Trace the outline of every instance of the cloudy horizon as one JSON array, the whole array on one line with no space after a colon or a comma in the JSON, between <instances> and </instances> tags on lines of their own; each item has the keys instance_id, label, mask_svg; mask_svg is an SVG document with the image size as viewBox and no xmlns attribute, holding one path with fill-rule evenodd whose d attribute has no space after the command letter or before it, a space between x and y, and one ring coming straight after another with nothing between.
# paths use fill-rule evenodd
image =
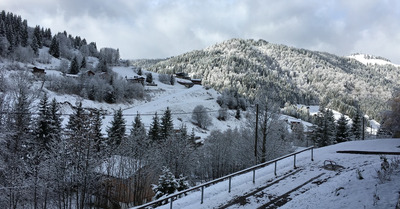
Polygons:
<instances>
[{"instance_id":1,"label":"cloudy horizon","mask_svg":"<svg viewBox=\"0 0 400 209\"><path fill-rule=\"evenodd\" d=\"M80 36L90 42L96 42L99 48L106 47L119 48L122 58L127 59L152 58L164 58L178 55L192 50L201 49L232 38L255 39L262 39L268 42L313 50L329 52L341 56L345 56L355 53L364 53L384 57L399 65L400 63L400 2L395 0L356 0L352 1L342 0L321 1L317 0L284 0L280 1L258 0L206 0L202 1L192 0L127 0L101 1L89 0L85 1L75 0L40 0L36 1L22 0L2 0L0 4L0 9L16 14L27 20L30 27L39 25L45 28L50 28L53 34L65 31L74 36Z\"/></svg>"}]
</instances>

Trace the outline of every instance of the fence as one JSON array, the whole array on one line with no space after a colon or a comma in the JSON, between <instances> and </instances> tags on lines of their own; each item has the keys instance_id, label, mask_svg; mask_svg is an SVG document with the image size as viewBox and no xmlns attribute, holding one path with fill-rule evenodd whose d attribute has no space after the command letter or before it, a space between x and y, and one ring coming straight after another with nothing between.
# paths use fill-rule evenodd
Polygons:
<instances>
[{"instance_id":1,"label":"fence","mask_svg":"<svg viewBox=\"0 0 400 209\"><path fill-rule=\"evenodd\" d=\"M228 190L229 194L231 191L231 187L232 177L233 177L249 172L253 171L253 183L255 183L256 174L256 170L260 168L264 167L268 165L274 164L274 175L277 175L276 171L277 169L277 162L286 158L293 156L293 166L296 170L296 155L306 151L311 150L311 161L315 160L313 154L314 145L304 149L293 153L288 154L270 161L265 162L231 174L222 177L205 183L201 184L179 192L169 195L165 197L133 208L134 209L142 209L154 205L159 205L166 201L170 203L170 209L174 208L173 207L173 201L184 194L188 193L188 192L196 190L201 189L201 204L203 203L204 193L204 188L211 185L221 182L227 179L229 180L229 185Z\"/></svg>"}]
</instances>

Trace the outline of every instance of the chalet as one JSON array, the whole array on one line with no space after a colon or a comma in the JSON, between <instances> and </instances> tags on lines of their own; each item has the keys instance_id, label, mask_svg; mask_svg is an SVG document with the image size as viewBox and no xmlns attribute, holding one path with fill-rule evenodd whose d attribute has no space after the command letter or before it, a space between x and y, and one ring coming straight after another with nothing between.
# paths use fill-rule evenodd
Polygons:
<instances>
[{"instance_id":1,"label":"chalet","mask_svg":"<svg viewBox=\"0 0 400 209\"><path fill-rule=\"evenodd\" d=\"M186 73L182 72L178 72L180 73L176 73L175 76L175 77L179 78L183 78L187 76Z\"/></svg>"},{"instance_id":2,"label":"chalet","mask_svg":"<svg viewBox=\"0 0 400 209\"><path fill-rule=\"evenodd\" d=\"M191 79L187 74L183 72L178 72L180 73L176 73L175 76L177 78L179 78L189 80Z\"/></svg>"},{"instance_id":3,"label":"chalet","mask_svg":"<svg viewBox=\"0 0 400 209\"><path fill-rule=\"evenodd\" d=\"M46 74L45 69L37 68L38 67L33 67L32 70L32 72L34 75L41 76Z\"/></svg>"},{"instance_id":4,"label":"chalet","mask_svg":"<svg viewBox=\"0 0 400 209\"><path fill-rule=\"evenodd\" d=\"M192 83L196 85L201 85L202 83L202 79L191 79Z\"/></svg>"},{"instance_id":5,"label":"chalet","mask_svg":"<svg viewBox=\"0 0 400 209\"><path fill-rule=\"evenodd\" d=\"M134 78L126 78L127 80L128 81L132 83L139 83L143 85L144 85L145 81L145 77L139 76L134 76Z\"/></svg>"},{"instance_id":6,"label":"chalet","mask_svg":"<svg viewBox=\"0 0 400 209\"><path fill-rule=\"evenodd\" d=\"M194 86L194 83L191 81L181 80L177 80L177 84L178 83L185 86L185 87L190 88Z\"/></svg>"},{"instance_id":7,"label":"chalet","mask_svg":"<svg viewBox=\"0 0 400 209\"><path fill-rule=\"evenodd\" d=\"M133 206L143 204L152 200L154 193L152 190L151 185L156 177L150 173L142 161L140 161L129 157L114 155L105 160L96 168L96 172L100 174L99 183L99 192L95 198L95 204L100 207L105 208L119 208L121 209L133 207Z\"/></svg>"}]
</instances>

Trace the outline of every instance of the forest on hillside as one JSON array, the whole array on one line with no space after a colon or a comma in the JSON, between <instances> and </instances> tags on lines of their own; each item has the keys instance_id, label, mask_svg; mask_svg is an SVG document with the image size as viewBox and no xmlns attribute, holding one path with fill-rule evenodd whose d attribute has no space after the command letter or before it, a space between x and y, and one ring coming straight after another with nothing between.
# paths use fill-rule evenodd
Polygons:
<instances>
[{"instance_id":1,"label":"forest on hillside","mask_svg":"<svg viewBox=\"0 0 400 209\"><path fill-rule=\"evenodd\" d=\"M158 62L149 69L162 73L171 73L184 72L195 78L201 78L204 85L209 85L217 90L232 89L243 95L251 101L255 98L259 91L269 91L273 95L273 99L279 101L282 107L287 103L308 105L321 104L351 116L355 115L358 108L370 117L380 122L382 112L387 107L386 102L390 97L399 84L400 69L392 65L364 65L356 60L327 53L307 50L269 43L263 40L252 40L232 39L205 49L190 52Z\"/></svg>"}]
</instances>

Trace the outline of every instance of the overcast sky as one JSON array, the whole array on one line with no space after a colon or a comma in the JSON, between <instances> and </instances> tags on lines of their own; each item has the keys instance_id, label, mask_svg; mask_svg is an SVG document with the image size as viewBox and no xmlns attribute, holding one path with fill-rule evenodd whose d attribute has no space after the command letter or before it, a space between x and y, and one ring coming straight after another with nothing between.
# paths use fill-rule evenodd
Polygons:
<instances>
[{"instance_id":1,"label":"overcast sky","mask_svg":"<svg viewBox=\"0 0 400 209\"><path fill-rule=\"evenodd\" d=\"M204 48L231 38L262 39L272 43L284 44L295 47L328 52L343 56L358 52L386 57L395 63L400 64L400 1L396 0L0 0L0 9L16 14L27 20L29 26L39 25L51 29L53 33L66 31L73 36L80 36L90 42L96 42L98 48L105 47L119 48L121 57L125 59L148 58L164 58L181 54L192 50Z\"/></svg>"}]
</instances>

